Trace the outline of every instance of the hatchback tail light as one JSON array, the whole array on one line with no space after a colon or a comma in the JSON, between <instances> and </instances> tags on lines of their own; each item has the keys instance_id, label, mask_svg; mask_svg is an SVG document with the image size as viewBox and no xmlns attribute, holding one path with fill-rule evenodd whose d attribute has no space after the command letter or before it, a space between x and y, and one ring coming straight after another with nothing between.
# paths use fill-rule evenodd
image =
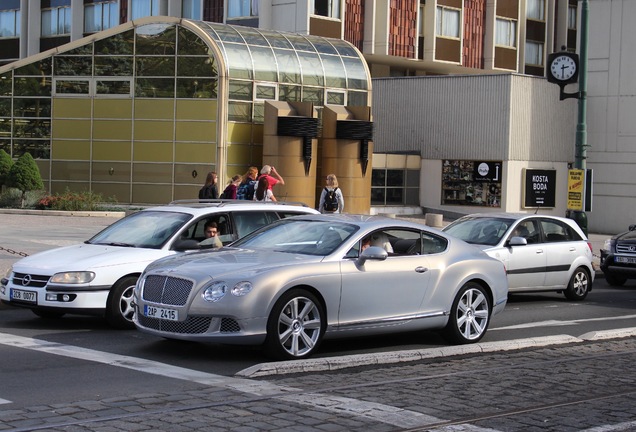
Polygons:
<instances>
[{"instance_id":1,"label":"hatchback tail light","mask_svg":"<svg viewBox=\"0 0 636 432\"><path fill-rule=\"evenodd\" d=\"M590 241L587 241L587 244L591 252L593 253L593 247Z\"/></svg>"}]
</instances>

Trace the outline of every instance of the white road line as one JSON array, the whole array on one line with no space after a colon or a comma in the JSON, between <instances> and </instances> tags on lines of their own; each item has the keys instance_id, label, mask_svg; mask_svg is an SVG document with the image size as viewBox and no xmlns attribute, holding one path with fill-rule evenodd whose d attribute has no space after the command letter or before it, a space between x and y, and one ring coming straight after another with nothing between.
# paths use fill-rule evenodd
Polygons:
<instances>
[{"instance_id":1,"label":"white road line","mask_svg":"<svg viewBox=\"0 0 636 432\"><path fill-rule=\"evenodd\" d=\"M636 319L636 315L625 315L625 316L593 318L564 321L558 320L551 320L510 326L502 327L491 327L488 331L506 330L515 329L520 329L538 327L545 327L568 326L577 325L586 322L593 322L617 320L621 320Z\"/></svg>"},{"instance_id":2,"label":"white road line","mask_svg":"<svg viewBox=\"0 0 636 432\"><path fill-rule=\"evenodd\" d=\"M8 404L13 402L12 401L4 399L1 399L0 397L0 405L4 404Z\"/></svg>"},{"instance_id":3,"label":"white road line","mask_svg":"<svg viewBox=\"0 0 636 432\"><path fill-rule=\"evenodd\" d=\"M614 425L604 425L584 430L579 432L605 432L628 431L632 431L636 429L636 420L631 422L627 422Z\"/></svg>"},{"instance_id":4,"label":"white road line","mask_svg":"<svg viewBox=\"0 0 636 432\"><path fill-rule=\"evenodd\" d=\"M201 372L147 360L35 339L0 333L0 344L17 348L26 349L114 366L135 370L146 373L194 382L206 385L229 388L245 393L260 396L279 396L287 402L296 403L331 411L343 415L357 416L398 427L420 427L441 422L440 419L412 411L402 409L387 405L347 398L330 396L318 394L298 394L290 395L289 392L298 392L302 389L278 386L264 381L257 381L244 378L235 378ZM482 429L465 429L478 431Z\"/></svg>"}]
</instances>

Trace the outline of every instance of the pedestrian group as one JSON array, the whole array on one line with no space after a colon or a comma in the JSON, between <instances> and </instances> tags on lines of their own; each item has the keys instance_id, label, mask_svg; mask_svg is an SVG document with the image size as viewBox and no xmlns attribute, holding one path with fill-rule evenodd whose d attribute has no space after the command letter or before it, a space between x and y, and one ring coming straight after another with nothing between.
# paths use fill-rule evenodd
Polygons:
<instances>
[{"instance_id":1,"label":"pedestrian group","mask_svg":"<svg viewBox=\"0 0 636 432\"><path fill-rule=\"evenodd\" d=\"M277 184L285 185L284 179L277 171L274 166L264 165L260 171L260 175L257 167L251 166L243 176L237 174L233 176L228 184L220 195L218 191L218 176L216 172L208 172L205 183L199 191L199 199L205 200L214 199L227 199L250 200L264 202L268 201L277 202L273 189ZM318 209L322 213L344 213L344 197L335 174L329 174L326 178L326 185L321 192Z\"/></svg>"}]
</instances>

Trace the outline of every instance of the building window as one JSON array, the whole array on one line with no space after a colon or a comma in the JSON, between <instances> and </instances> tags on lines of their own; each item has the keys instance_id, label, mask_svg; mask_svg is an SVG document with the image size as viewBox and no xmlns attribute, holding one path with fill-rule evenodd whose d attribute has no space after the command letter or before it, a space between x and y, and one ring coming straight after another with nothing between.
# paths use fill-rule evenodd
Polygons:
<instances>
[{"instance_id":1,"label":"building window","mask_svg":"<svg viewBox=\"0 0 636 432\"><path fill-rule=\"evenodd\" d=\"M577 7L575 6L570 5L569 7L568 5L568 29L575 30L576 30L577 26Z\"/></svg>"},{"instance_id":2,"label":"building window","mask_svg":"<svg viewBox=\"0 0 636 432\"><path fill-rule=\"evenodd\" d=\"M516 47L516 21L510 19L496 18L496 37L495 44L499 46L511 47L512 48Z\"/></svg>"},{"instance_id":3,"label":"building window","mask_svg":"<svg viewBox=\"0 0 636 432\"><path fill-rule=\"evenodd\" d=\"M202 0L183 0L182 11L182 17L195 20L202 20Z\"/></svg>"},{"instance_id":4,"label":"building window","mask_svg":"<svg viewBox=\"0 0 636 432\"><path fill-rule=\"evenodd\" d=\"M0 37L5 38L19 37L20 33L20 10L11 10L9 11L0 11Z\"/></svg>"},{"instance_id":5,"label":"building window","mask_svg":"<svg viewBox=\"0 0 636 432\"><path fill-rule=\"evenodd\" d=\"M43 9L41 13L41 22L42 20L41 28L42 36L53 36L66 35L70 34L71 28L71 6L64 6L50 9Z\"/></svg>"},{"instance_id":6,"label":"building window","mask_svg":"<svg viewBox=\"0 0 636 432\"><path fill-rule=\"evenodd\" d=\"M543 21L545 20L545 0L527 0L526 15L528 19Z\"/></svg>"},{"instance_id":7,"label":"building window","mask_svg":"<svg viewBox=\"0 0 636 432\"><path fill-rule=\"evenodd\" d=\"M371 205L388 206L419 205L419 170L407 169L373 168L372 174Z\"/></svg>"},{"instance_id":8,"label":"building window","mask_svg":"<svg viewBox=\"0 0 636 432\"><path fill-rule=\"evenodd\" d=\"M84 33L93 33L117 26L119 23L119 13L117 1L104 1L85 5L84 14Z\"/></svg>"},{"instance_id":9,"label":"building window","mask_svg":"<svg viewBox=\"0 0 636 432\"><path fill-rule=\"evenodd\" d=\"M258 0L228 0L228 13L227 18L234 18L251 17L258 16Z\"/></svg>"},{"instance_id":10,"label":"building window","mask_svg":"<svg viewBox=\"0 0 636 432\"><path fill-rule=\"evenodd\" d=\"M254 83L254 101L273 100L277 100L277 86L274 84Z\"/></svg>"},{"instance_id":11,"label":"building window","mask_svg":"<svg viewBox=\"0 0 636 432\"><path fill-rule=\"evenodd\" d=\"M544 46L543 43L531 41L526 41L525 54L525 63L529 65L543 66L543 50Z\"/></svg>"},{"instance_id":12,"label":"building window","mask_svg":"<svg viewBox=\"0 0 636 432\"><path fill-rule=\"evenodd\" d=\"M313 10L315 15L323 16L333 18L340 18L340 10L341 0L313 0Z\"/></svg>"},{"instance_id":13,"label":"building window","mask_svg":"<svg viewBox=\"0 0 636 432\"><path fill-rule=\"evenodd\" d=\"M131 0L132 13L131 15L133 20L136 19L148 16L168 15L168 4L167 0Z\"/></svg>"},{"instance_id":14,"label":"building window","mask_svg":"<svg viewBox=\"0 0 636 432\"><path fill-rule=\"evenodd\" d=\"M333 105L346 105L345 100L346 102L346 92L342 91L332 90L327 90L326 93L326 104Z\"/></svg>"},{"instance_id":15,"label":"building window","mask_svg":"<svg viewBox=\"0 0 636 432\"><path fill-rule=\"evenodd\" d=\"M449 37L456 38L460 38L460 10L442 6L438 6L436 13L436 32L437 36Z\"/></svg>"}]
</instances>

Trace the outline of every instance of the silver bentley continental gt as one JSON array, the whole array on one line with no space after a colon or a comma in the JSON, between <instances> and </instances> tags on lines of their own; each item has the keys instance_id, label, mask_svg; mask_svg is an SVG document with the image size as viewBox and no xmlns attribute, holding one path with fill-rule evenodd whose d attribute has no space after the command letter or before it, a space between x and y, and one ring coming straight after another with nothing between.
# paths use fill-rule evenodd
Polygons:
<instances>
[{"instance_id":1,"label":"silver bentley continental gt","mask_svg":"<svg viewBox=\"0 0 636 432\"><path fill-rule=\"evenodd\" d=\"M150 264L139 279L134 291L135 324L139 330L166 338L233 344L262 344L268 356L279 359L302 359L314 354L323 338L350 337L427 329L440 329L450 342L460 344L477 342L484 336L492 316L502 311L507 301L508 287L505 269L502 263L467 243L424 225L392 218L363 215L331 215L299 216L285 219L263 228L223 248L168 257Z\"/></svg>"}]
</instances>

